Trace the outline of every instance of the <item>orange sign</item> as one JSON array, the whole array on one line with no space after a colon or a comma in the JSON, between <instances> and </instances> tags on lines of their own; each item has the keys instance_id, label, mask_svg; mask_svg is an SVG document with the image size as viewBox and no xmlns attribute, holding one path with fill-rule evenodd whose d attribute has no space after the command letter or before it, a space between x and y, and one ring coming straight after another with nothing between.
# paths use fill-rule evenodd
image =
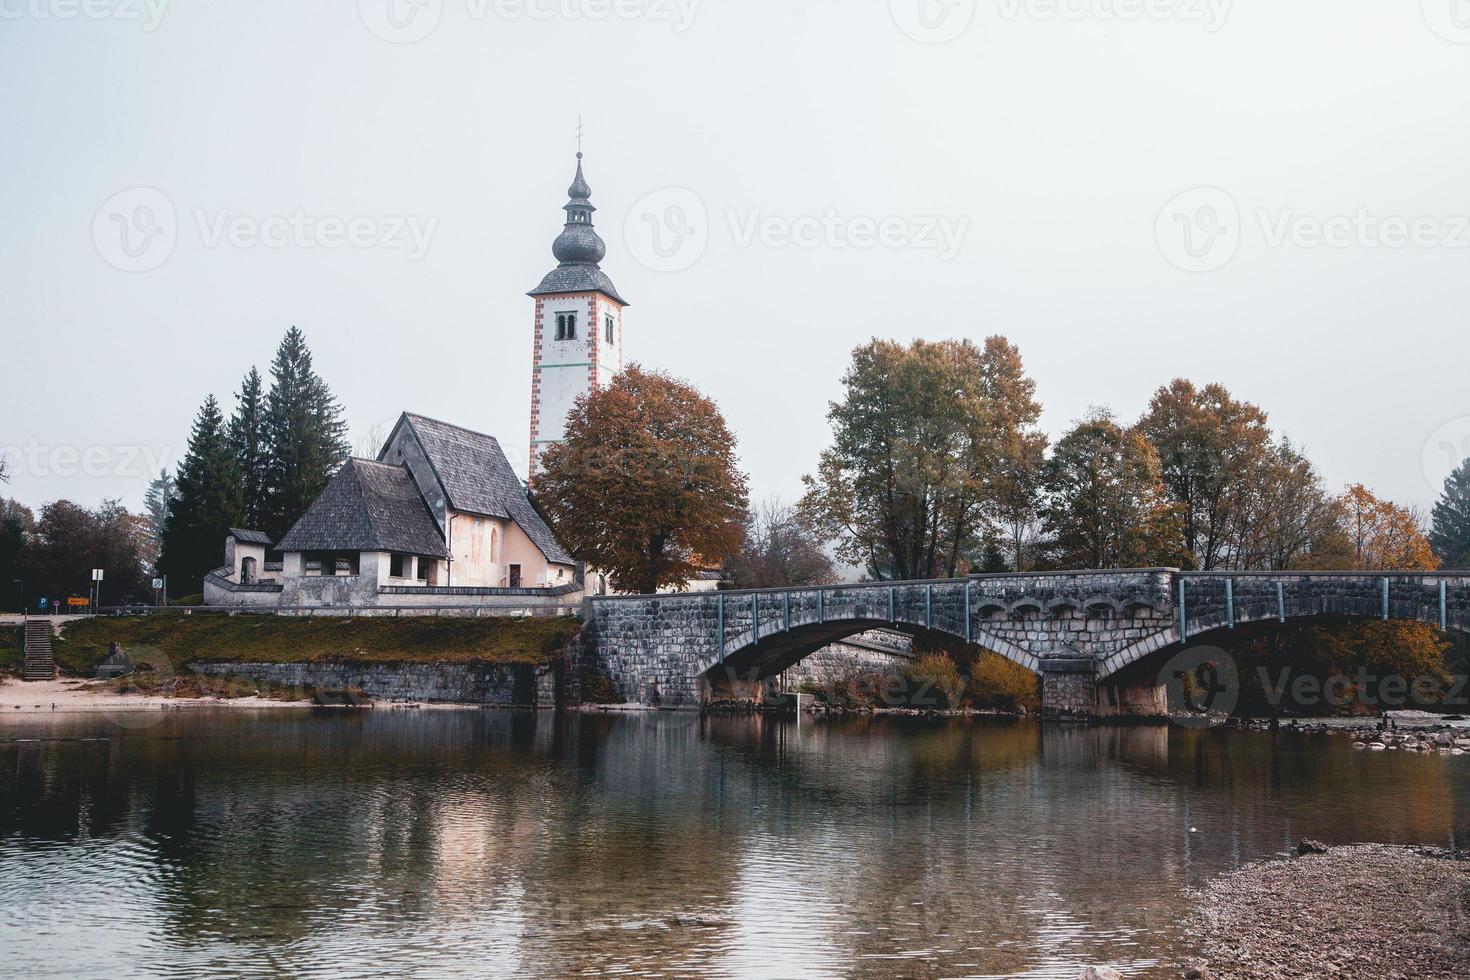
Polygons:
<instances>
[{"instance_id":1,"label":"orange sign","mask_svg":"<svg viewBox=\"0 0 1470 980\"><path fill-rule=\"evenodd\" d=\"M76 597L69 597L66 604L70 607L85 607L90 605L90 600L86 598Z\"/></svg>"}]
</instances>

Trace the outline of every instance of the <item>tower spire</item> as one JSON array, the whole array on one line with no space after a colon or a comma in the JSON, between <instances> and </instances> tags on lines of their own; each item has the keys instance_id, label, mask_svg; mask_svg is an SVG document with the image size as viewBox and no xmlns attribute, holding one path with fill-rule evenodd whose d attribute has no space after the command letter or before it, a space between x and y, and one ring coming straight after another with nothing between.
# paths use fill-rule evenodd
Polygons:
<instances>
[{"instance_id":1,"label":"tower spire","mask_svg":"<svg viewBox=\"0 0 1470 980\"><path fill-rule=\"evenodd\" d=\"M588 290L600 292L623 305L627 305L599 266L606 253L606 245L594 227L593 216L597 209L591 202L591 189L584 176L583 153L578 150L574 178L567 191L568 201L563 207L566 215L563 229L553 242L552 251L558 264L529 295L543 295Z\"/></svg>"},{"instance_id":2,"label":"tower spire","mask_svg":"<svg viewBox=\"0 0 1470 980\"><path fill-rule=\"evenodd\" d=\"M596 210L590 200L591 190L584 177L581 153L579 151L574 179L567 192L569 200L564 207L566 218L563 230L553 243L553 255L563 267L570 265L586 265L596 268L606 253L606 247L593 225L593 214Z\"/></svg>"},{"instance_id":3,"label":"tower spire","mask_svg":"<svg viewBox=\"0 0 1470 980\"><path fill-rule=\"evenodd\" d=\"M627 304L600 266L607 247L594 228L590 188L584 175L582 146L583 128L579 117L575 176L568 190L565 225L552 246L558 263L529 294L535 301L529 461L529 473L534 479L543 447L563 440L567 418L578 397L612 382L623 367L623 315Z\"/></svg>"}]
</instances>

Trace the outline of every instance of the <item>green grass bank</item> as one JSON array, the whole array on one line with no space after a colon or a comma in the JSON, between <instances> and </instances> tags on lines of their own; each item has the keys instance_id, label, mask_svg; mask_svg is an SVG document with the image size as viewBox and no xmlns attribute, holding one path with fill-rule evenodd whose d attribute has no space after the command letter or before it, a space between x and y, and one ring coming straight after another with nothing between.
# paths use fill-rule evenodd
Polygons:
<instances>
[{"instance_id":1,"label":"green grass bank","mask_svg":"<svg viewBox=\"0 0 1470 980\"><path fill-rule=\"evenodd\" d=\"M330 661L389 663L424 663L545 664L559 657L582 627L575 617L539 618L399 617L300 617L257 615L200 615L158 614L127 617L101 617L69 624L53 645L56 662L64 674L88 676L106 655L111 641L119 642L135 663L152 655L165 657L177 673L190 661L284 663ZM24 658L19 628L7 628L0 636L4 643L0 666L18 669Z\"/></svg>"}]
</instances>

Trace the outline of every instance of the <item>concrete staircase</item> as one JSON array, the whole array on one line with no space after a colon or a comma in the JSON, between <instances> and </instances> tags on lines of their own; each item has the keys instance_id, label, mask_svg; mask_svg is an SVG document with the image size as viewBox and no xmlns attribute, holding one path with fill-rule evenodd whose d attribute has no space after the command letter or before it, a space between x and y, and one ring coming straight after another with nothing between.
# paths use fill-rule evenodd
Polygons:
<instances>
[{"instance_id":1,"label":"concrete staircase","mask_svg":"<svg viewBox=\"0 0 1470 980\"><path fill-rule=\"evenodd\" d=\"M26 681L54 680L56 676L56 668L53 657L52 646L52 625L49 619L30 619L25 622L24 635L25 658L21 678Z\"/></svg>"}]
</instances>

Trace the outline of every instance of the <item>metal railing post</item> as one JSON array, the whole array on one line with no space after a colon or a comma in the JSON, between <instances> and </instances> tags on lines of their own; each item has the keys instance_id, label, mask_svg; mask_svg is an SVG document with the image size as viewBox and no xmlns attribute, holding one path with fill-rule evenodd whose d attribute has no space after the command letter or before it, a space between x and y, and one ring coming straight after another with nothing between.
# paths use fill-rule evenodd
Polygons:
<instances>
[{"instance_id":1,"label":"metal railing post","mask_svg":"<svg viewBox=\"0 0 1470 980\"><path fill-rule=\"evenodd\" d=\"M1177 599L1179 622L1179 641L1183 644L1187 635L1186 586L1184 578L1181 574L1178 584L1178 601Z\"/></svg>"},{"instance_id":2,"label":"metal railing post","mask_svg":"<svg viewBox=\"0 0 1470 980\"><path fill-rule=\"evenodd\" d=\"M891 585L888 589L888 619L890 623L896 622L895 597L896 588Z\"/></svg>"},{"instance_id":3,"label":"metal railing post","mask_svg":"<svg viewBox=\"0 0 1470 980\"><path fill-rule=\"evenodd\" d=\"M1382 588L1382 618L1385 620L1389 619L1389 589L1390 583L1388 577L1384 577L1381 584Z\"/></svg>"},{"instance_id":4,"label":"metal railing post","mask_svg":"<svg viewBox=\"0 0 1470 980\"><path fill-rule=\"evenodd\" d=\"M1286 620L1286 615L1284 595L1284 583L1277 581L1276 588L1278 604L1278 621L1284 623Z\"/></svg>"},{"instance_id":5,"label":"metal railing post","mask_svg":"<svg viewBox=\"0 0 1470 980\"><path fill-rule=\"evenodd\" d=\"M1439 599L1440 625L1442 631L1447 631L1447 584L1445 580L1441 579L1439 586Z\"/></svg>"},{"instance_id":6,"label":"metal railing post","mask_svg":"<svg viewBox=\"0 0 1470 980\"><path fill-rule=\"evenodd\" d=\"M726 649L724 623L725 619L725 596L720 594L717 598L717 637L719 657L722 662L725 659Z\"/></svg>"},{"instance_id":7,"label":"metal railing post","mask_svg":"<svg viewBox=\"0 0 1470 980\"><path fill-rule=\"evenodd\" d=\"M783 594L783 630L789 632L791 628L790 604L791 596L789 591Z\"/></svg>"},{"instance_id":8,"label":"metal railing post","mask_svg":"<svg viewBox=\"0 0 1470 980\"><path fill-rule=\"evenodd\" d=\"M1234 601L1233 578L1226 578L1226 584L1227 626L1233 629L1235 625L1235 610Z\"/></svg>"},{"instance_id":9,"label":"metal railing post","mask_svg":"<svg viewBox=\"0 0 1470 980\"><path fill-rule=\"evenodd\" d=\"M925 625L926 629L932 629L932 593L933 589L932 584L926 584L925 589Z\"/></svg>"},{"instance_id":10,"label":"metal railing post","mask_svg":"<svg viewBox=\"0 0 1470 980\"><path fill-rule=\"evenodd\" d=\"M752 642L756 642L760 639L759 608L759 593L753 591L752 596Z\"/></svg>"},{"instance_id":11,"label":"metal railing post","mask_svg":"<svg viewBox=\"0 0 1470 980\"><path fill-rule=\"evenodd\" d=\"M967 579L964 588L964 635L966 643L972 642L971 607L971 592L972 580Z\"/></svg>"},{"instance_id":12,"label":"metal railing post","mask_svg":"<svg viewBox=\"0 0 1470 980\"><path fill-rule=\"evenodd\" d=\"M825 624L825 604L824 600L825 594L825 590L819 588L817 592L817 600L818 620L820 624Z\"/></svg>"}]
</instances>

